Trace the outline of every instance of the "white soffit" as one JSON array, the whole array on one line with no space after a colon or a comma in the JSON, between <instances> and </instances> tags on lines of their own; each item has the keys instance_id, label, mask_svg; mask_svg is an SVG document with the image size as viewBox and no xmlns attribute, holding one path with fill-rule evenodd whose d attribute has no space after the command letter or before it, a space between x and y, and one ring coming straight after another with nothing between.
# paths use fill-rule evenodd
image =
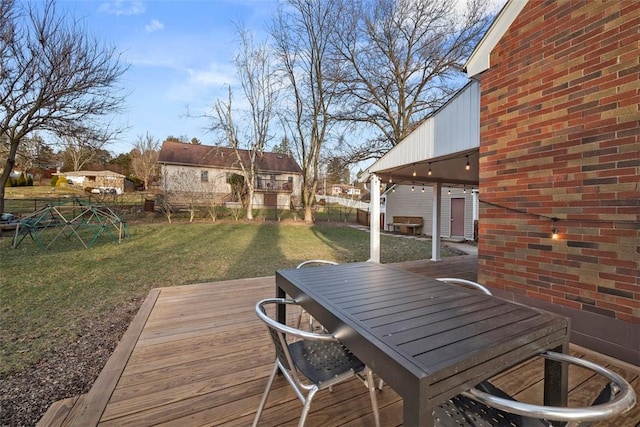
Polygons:
<instances>
[{"instance_id":1,"label":"white soffit","mask_svg":"<svg viewBox=\"0 0 640 427\"><path fill-rule=\"evenodd\" d=\"M471 78L485 71L490 68L490 55L495 46L499 42L526 4L529 0L509 0L499 13L485 34L472 53L465 65L467 76Z\"/></svg>"}]
</instances>

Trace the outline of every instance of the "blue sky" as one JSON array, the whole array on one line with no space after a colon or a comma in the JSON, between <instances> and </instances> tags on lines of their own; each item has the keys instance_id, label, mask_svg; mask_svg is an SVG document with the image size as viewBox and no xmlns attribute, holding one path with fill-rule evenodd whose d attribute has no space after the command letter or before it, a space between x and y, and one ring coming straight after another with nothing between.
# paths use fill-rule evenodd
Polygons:
<instances>
[{"instance_id":1,"label":"blue sky","mask_svg":"<svg viewBox=\"0 0 640 427\"><path fill-rule=\"evenodd\" d=\"M267 26L276 8L276 0L153 0L143 1L121 0L61 0L58 4L59 12L65 11L80 19L94 36L121 52L124 60L130 67L122 81L127 93L126 112L118 118L118 124L129 127L119 142L110 145L108 149L115 153L129 152L136 138L147 133L161 141L170 135L177 136L196 137L206 144L214 144L215 136L205 130L207 123L205 119L186 118L187 108L195 117L209 110L217 98L226 96L226 84L234 85L235 73L231 60L237 45L236 23L243 22L246 28L256 32L258 41L265 37Z\"/></svg>"}]
</instances>

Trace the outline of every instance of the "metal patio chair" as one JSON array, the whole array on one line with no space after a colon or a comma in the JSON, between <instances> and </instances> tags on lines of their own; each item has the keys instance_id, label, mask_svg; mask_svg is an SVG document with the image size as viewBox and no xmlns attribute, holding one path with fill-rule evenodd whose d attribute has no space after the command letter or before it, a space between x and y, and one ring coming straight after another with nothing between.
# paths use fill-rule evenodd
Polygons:
<instances>
[{"instance_id":1,"label":"metal patio chair","mask_svg":"<svg viewBox=\"0 0 640 427\"><path fill-rule=\"evenodd\" d=\"M490 290L484 286L478 283L464 279L456 278L437 278L436 280L452 284L459 285L467 287L474 288L488 295L492 295Z\"/></svg>"},{"instance_id":2,"label":"metal patio chair","mask_svg":"<svg viewBox=\"0 0 640 427\"><path fill-rule=\"evenodd\" d=\"M490 426L547 427L555 425L578 426L588 426L594 421L604 420L626 412L634 406L636 399L634 390L626 380L617 374L595 363L569 355L547 351L540 355L545 358L576 365L586 368L604 377L609 381L589 407L555 407L518 402L499 388L486 381L440 405L434 413L436 427L454 427L468 426L481 427ZM563 424L552 424L553 420Z\"/></svg>"},{"instance_id":3,"label":"metal patio chair","mask_svg":"<svg viewBox=\"0 0 640 427\"><path fill-rule=\"evenodd\" d=\"M312 400L318 391L328 389L338 384L355 377L361 380L369 390L375 423L379 427L380 423L375 386L371 370L366 366L331 334L308 332L285 325L275 320L267 314L266 307L271 306L277 309L278 304L297 305L293 300L277 298L261 300L256 305L256 314L267 326L276 350L276 359L252 425L257 426L278 370L280 370L294 390L297 396L303 403L303 409L298 423L299 427L304 425L311 406Z\"/></svg>"},{"instance_id":4,"label":"metal patio chair","mask_svg":"<svg viewBox=\"0 0 640 427\"><path fill-rule=\"evenodd\" d=\"M323 265L338 265L337 262L319 259L312 259L303 262L297 265L295 269L299 269L307 267ZM299 328L301 324L304 314L307 313L304 309L300 308L300 312L297 327ZM309 317L309 330L312 331L314 330L313 324L314 320L310 314Z\"/></svg>"}]
</instances>

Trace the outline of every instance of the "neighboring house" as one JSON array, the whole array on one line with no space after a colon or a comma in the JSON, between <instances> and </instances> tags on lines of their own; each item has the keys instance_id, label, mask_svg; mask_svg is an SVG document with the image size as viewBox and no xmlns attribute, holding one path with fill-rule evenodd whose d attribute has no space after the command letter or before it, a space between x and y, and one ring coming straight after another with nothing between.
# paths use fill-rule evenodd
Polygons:
<instances>
[{"instance_id":1,"label":"neighboring house","mask_svg":"<svg viewBox=\"0 0 640 427\"><path fill-rule=\"evenodd\" d=\"M345 194L346 193L349 196L357 197L361 195L361 189L353 186L349 186L346 190Z\"/></svg>"},{"instance_id":2,"label":"neighboring house","mask_svg":"<svg viewBox=\"0 0 640 427\"><path fill-rule=\"evenodd\" d=\"M163 179L162 186L166 191L200 193L207 198L229 199L231 191L230 177L235 174L241 175L242 171L236 154L233 148L165 141L160 151L158 162L161 166ZM264 152L257 162L257 177L254 183L255 192L253 201L256 208L264 208L277 207L281 209L289 209L293 205L299 205L302 183L302 172L299 166L291 156L278 153ZM245 165L249 165L247 150L241 150Z\"/></svg>"},{"instance_id":3,"label":"neighboring house","mask_svg":"<svg viewBox=\"0 0 640 427\"><path fill-rule=\"evenodd\" d=\"M125 175L120 174L109 170L102 170L100 171L81 171L59 172L52 174L55 176L62 176L66 178L68 182L75 186L80 187L84 189L89 188L99 190L103 192L114 192L118 194L123 194L125 187Z\"/></svg>"},{"instance_id":4,"label":"neighboring house","mask_svg":"<svg viewBox=\"0 0 640 427\"><path fill-rule=\"evenodd\" d=\"M341 184L335 184L331 186L331 196L338 196L345 195L353 197L357 197L361 195L361 189L353 186Z\"/></svg>"},{"instance_id":5,"label":"neighboring house","mask_svg":"<svg viewBox=\"0 0 640 427\"><path fill-rule=\"evenodd\" d=\"M640 8L636 1L570 1L546 2L518 0L507 2L465 65L467 73L480 95L476 106L469 104L470 111L459 110L459 128L472 129L467 118L479 113L477 134L459 138L460 146L455 147L434 129L423 129L423 137L404 140L367 170L372 190L372 219L379 196L375 190L386 180L409 185L418 178L434 187L434 211L438 211L439 195L447 182L476 181L479 187L478 281L489 286L497 296L571 317L571 342L640 366L640 91ZM371 259L379 259L379 239L372 221ZM437 128L438 114L427 125Z\"/></svg>"}]
</instances>

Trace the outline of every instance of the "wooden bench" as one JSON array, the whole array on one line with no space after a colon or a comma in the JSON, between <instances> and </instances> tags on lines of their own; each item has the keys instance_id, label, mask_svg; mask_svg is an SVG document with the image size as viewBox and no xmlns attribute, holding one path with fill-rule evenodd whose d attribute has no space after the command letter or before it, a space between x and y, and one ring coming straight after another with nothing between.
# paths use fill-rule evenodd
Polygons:
<instances>
[{"instance_id":1,"label":"wooden bench","mask_svg":"<svg viewBox=\"0 0 640 427\"><path fill-rule=\"evenodd\" d=\"M415 235L422 234L423 221L423 217L409 216L393 216L393 221L387 225L392 228L393 232L398 232L401 234L411 234Z\"/></svg>"}]
</instances>

